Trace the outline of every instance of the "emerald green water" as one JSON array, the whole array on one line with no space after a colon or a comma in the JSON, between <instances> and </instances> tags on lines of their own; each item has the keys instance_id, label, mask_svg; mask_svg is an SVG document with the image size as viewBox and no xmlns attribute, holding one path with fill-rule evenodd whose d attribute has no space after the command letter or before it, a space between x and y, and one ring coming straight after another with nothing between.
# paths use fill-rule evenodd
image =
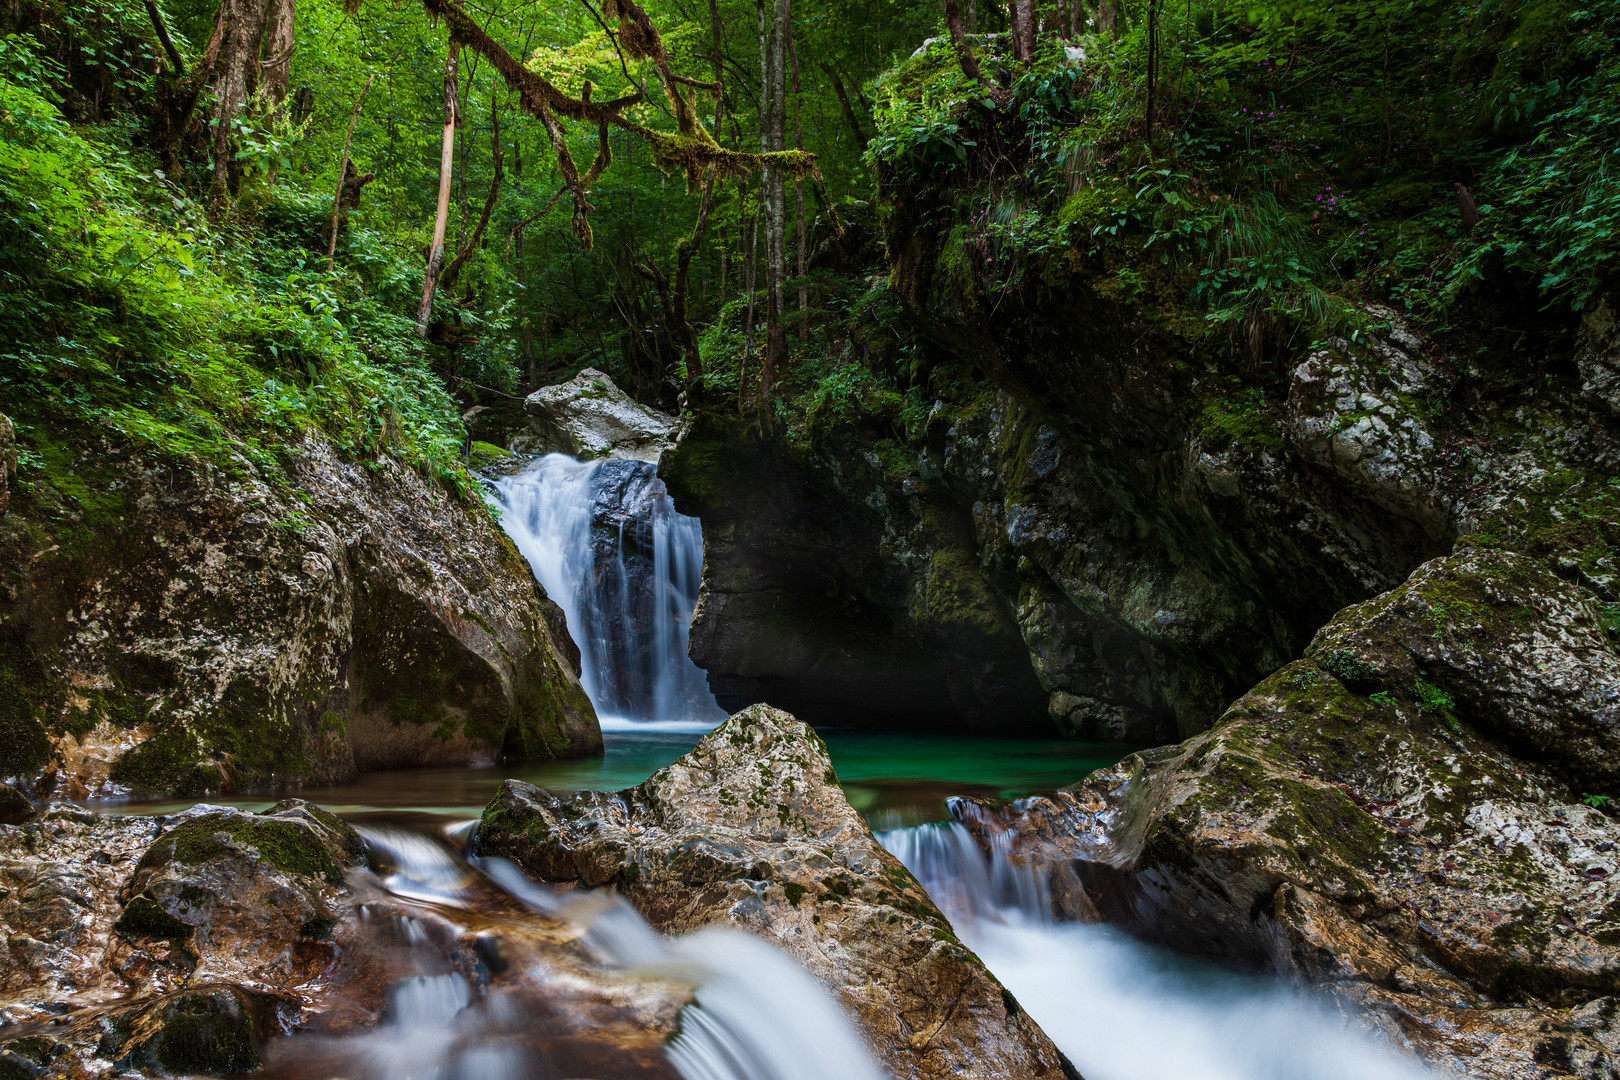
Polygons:
<instances>
[{"instance_id":1,"label":"emerald green water","mask_svg":"<svg viewBox=\"0 0 1620 1080\"><path fill-rule=\"evenodd\" d=\"M879 829L944 819L944 800L953 794L1013 796L1075 783L1092 770L1115 762L1132 749L1118 745L1035 739L1005 739L823 730L837 774L852 804ZM604 732L605 754L600 758L512 766L402 770L364 774L353 784L288 791L340 813L407 810L460 816L475 815L492 798L501 781L510 777L557 790L613 790L634 785L684 755L702 736L701 731L615 730ZM98 809L154 814L186 807L190 801L96 803ZM260 810L273 803L272 796L216 797L207 801Z\"/></svg>"}]
</instances>

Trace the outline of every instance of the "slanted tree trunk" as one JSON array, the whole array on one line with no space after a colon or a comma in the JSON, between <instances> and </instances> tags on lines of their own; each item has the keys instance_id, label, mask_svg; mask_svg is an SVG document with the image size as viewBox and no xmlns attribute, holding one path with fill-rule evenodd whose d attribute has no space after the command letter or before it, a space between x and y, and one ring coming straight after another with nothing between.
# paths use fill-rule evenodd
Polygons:
<instances>
[{"instance_id":1,"label":"slanted tree trunk","mask_svg":"<svg viewBox=\"0 0 1620 1080\"><path fill-rule=\"evenodd\" d=\"M855 139L858 148L864 149L869 140L852 105L846 86L837 71L825 62L819 65L831 82L845 120Z\"/></svg>"},{"instance_id":2,"label":"slanted tree trunk","mask_svg":"<svg viewBox=\"0 0 1620 1080\"><path fill-rule=\"evenodd\" d=\"M349 201L347 197L350 186L354 186L353 203L358 204L359 191L370 178L369 174L364 182L353 175L349 154L353 135L365 98L374 79L374 74L369 76L356 101L347 130L339 167L339 183L335 195L330 230L327 270L332 272L342 213Z\"/></svg>"},{"instance_id":3,"label":"slanted tree trunk","mask_svg":"<svg viewBox=\"0 0 1620 1080\"><path fill-rule=\"evenodd\" d=\"M295 25L295 0L269 0L265 18L262 67L262 90L272 103L279 106L287 96L290 62L296 44Z\"/></svg>"},{"instance_id":4,"label":"slanted tree trunk","mask_svg":"<svg viewBox=\"0 0 1620 1080\"><path fill-rule=\"evenodd\" d=\"M961 69L966 77L985 86L989 85L988 80L983 76L963 31L961 16L956 0L945 0L944 10L947 27ZM840 98L843 92L840 87Z\"/></svg>"},{"instance_id":5,"label":"slanted tree trunk","mask_svg":"<svg viewBox=\"0 0 1620 1080\"><path fill-rule=\"evenodd\" d=\"M437 281L444 262L444 247L453 174L457 99L457 67L459 46L453 38L448 49L445 67L443 105L444 113L437 203L433 234L426 267L423 293L419 308L417 332L419 338L426 340Z\"/></svg>"}]
</instances>

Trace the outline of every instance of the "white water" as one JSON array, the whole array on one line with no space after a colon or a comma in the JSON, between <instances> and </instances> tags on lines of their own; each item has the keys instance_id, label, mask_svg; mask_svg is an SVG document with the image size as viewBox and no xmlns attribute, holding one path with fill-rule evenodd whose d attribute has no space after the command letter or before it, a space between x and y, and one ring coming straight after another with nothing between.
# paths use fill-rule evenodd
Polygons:
<instances>
[{"instance_id":1,"label":"white water","mask_svg":"<svg viewBox=\"0 0 1620 1080\"><path fill-rule=\"evenodd\" d=\"M1088 1080L1436 1080L1435 1074L1361 1030L1326 997L1312 997L1272 980L1239 975L1181 960L1103 927L1054 921L1039 871L1010 863L1000 852L988 858L963 826L952 822L881 832L879 840L912 871L952 923L959 937L975 951Z\"/></svg>"},{"instance_id":2,"label":"white water","mask_svg":"<svg viewBox=\"0 0 1620 1080\"><path fill-rule=\"evenodd\" d=\"M571 635L581 650L582 683L606 729L652 723L666 729L706 729L724 719L703 674L687 655L688 634L701 576L703 542L699 519L678 514L651 464L619 461L582 462L554 453L496 484L504 509L501 521L550 597L563 609Z\"/></svg>"}]
</instances>

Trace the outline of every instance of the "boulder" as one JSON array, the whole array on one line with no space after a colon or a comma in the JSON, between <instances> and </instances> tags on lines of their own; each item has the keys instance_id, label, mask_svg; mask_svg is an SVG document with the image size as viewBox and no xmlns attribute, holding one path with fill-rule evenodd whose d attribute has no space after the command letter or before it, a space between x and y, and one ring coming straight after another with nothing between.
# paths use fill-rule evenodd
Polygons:
<instances>
[{"instance_id":1,"label":"boulder","mask_svg":"<svg viewBox=\"0 0 1620 1080\"><path fill-rule=\"evenodd\" d=\"M1072 1077L1072 1067L956 935L914 878L880 846L839 788L823 743L808 727L782 711L758 704L735 715L702 740L692 752L636 787L615 793L585 792L564 796L510 780L484 812L474 843L479 852L511 858L541 879L585 887L616 886L657 929L682 932L715 923L733 924L773 940L833 991L865 1031L884 1068L896 1078L960 1076Z\"/></svg>"},{"instance_id":2,"label":"boulder","mask_svg":"<svg viewBox=\"0 0 1620 1080\"><path fill-rule=\"evenodd\" d=\"M1614 310L1607 298L1603 298L1597 306L1584 314L1577 340L1576 363L1582 382L1583 396L1620 416L1620 336Z\"/></svg>"},{"instance_id":3,"label":"boulder","mask_svg":"<svg viewBox=\"0 0 1620 1080\"><path fill-rule=\"evenodd\" d=\"M354 830L333 816L299 800L288 800L259 815L201 804L184 813L142 855L121 893L126 902L114 928L128 939L170 941L174 961L188 967L190 982L229 978L238 983L268 988L286 983L296 973L301 943L327 940L344 909L342 885L346 870L364 860L365 846Z\"/></svg>"},{"instance_id":4,"label":"boulder","mask_svg":"<svg viewBox=\"0 0 1620 1080\"><path fill-rule=\"evenodd\" d=\"M325 441L309 434L272 473L242 459L234 472L132 456L91 438L0 518L0 775L39 781L66 797L244 791L297 782L343 782L366 770L598 753L600 734L557 612L489 513L389 459L345 461Z\"/></svg>"},{"instance_id":5,"label":"boulder","mask_svg":"<svg viewBox=\"0 0 1620 1080\"><path fill-rule=\"evenodd\" d=\"M1606 811L1613 786L1620 660L1581 591L1520 554L1470 548L1423 565L1402 587L1341 612L1314 640L1305 658L1280 669L1238 701L1213 730L1178 746L1135 755L1069 789L1012 801L962 800L957 815L988 843L1008 844L1013 859L1051 866L1059 910L1073 917L1101 918L1180 951L1235 966L1277 970L1349 994L1394 1037L1440 1065L1473 1077L1608 1076L1620 1072L1619 1043L1607 1027L1620 1001L1620 823Z\"/></svg>"},{"instance_id":6,"label":"boulder","mask_svg":"<svg viewBox=\"0 0 1620 1080\"><path fill-rule=\"evenodd\" d=\"M656 463L671 443L678 421L673 417L636 402L615 385L609 375L590 367L566 382L539 389L525 399L525 411L539 441L522 443L524 453L565 453L582 459L605 458L633 459Z\"/></svg>"}]
</instances>

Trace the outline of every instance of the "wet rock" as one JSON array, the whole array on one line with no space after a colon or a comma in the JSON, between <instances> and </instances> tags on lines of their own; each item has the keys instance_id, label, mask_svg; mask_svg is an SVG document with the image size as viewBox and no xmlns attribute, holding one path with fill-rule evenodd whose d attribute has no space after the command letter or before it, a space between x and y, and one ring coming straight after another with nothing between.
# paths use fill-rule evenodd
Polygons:
<instances>
[{"instance_id":1,"label":"wet rock","mask_svg":"<svg viewBox=\"0 0 1620 1080\"><path fill-rule=\"evenodd\" d=\"M20 825L32 818L36 812L34 804L23 792L8 784L0 784L0 825Z\"/></svg>"},{"instance_id":2,"label":"wet rock","mask_svg":"<svg viewBox=\"0 0 1620 1080\"><path fill-rule=\"evenodd\" d=\"M245 791L298 781L340 782L372 769L599 753L601 737L555 611L519 554L488 516L388 458L365 464L341 459L313 435L297 445L281 476L273 476L244 461L236 474L145 459L87 443L72 475L84 496L73 501L42 481L0 521L0 775L20 775L67 797Z\"/></svg>"},{"instance_id":3,"label":"wet rock","mask_svg":"<svg viewBox=\"0 0 1620 1080\"><path fill-rule=\"evenodd\" d=\"M226 1076L254 1071L260 1064L259 1047L274 1030L260 1032L265 1023L255 1024L254 1013L274 1012L275 1002L233 986L220 986L177 993L118 1018L105 1040L104 1055L157 1076Z\"/></svg>"},{"instance_id":4,"label":"wet rock","mask_svg":"<svg viewBox=\"0 0 1620 1080\"><path fill-rule=\"evenodd\" d=\"M677 419L638 403L620 390L607 374L589 367L566 382L538 389L525 400L525 410L539 442L514 443L512 450L523 453L564 453L587 460L600 457L634 459L656 463L672 440Z\"/></svg>"},{"instance_id":5,"label":"wet rock","mask_svg":"<svg viewBox=\"0 0 1620 1080\"><path fill-rule=\"evenodd\" d=\"M351 828L334 817L299 800L288 800L261 814L198 805L185 813L142 855L122 893L127 900L114 928L129 939L171 941L174 961L190 966L189 980L230 977L239 982L277 987L294 975L301 960L299 945L327 939L344 911L342 884L345 872L364 858L364 844Z\"/></svg>"},{"instance_id":6,"label":"wet rock","mask_svg":"<svg viewBox=\"0 0 1620 1080\"><path fill-rule=\"evenodd\" d=\"M1577 367L1583 383L1582 392L1585 397L1606 407L1616 415L1620 415L1620 330L1616 329L1615 311L1606 297L1583 317L1577 345L1576 358Z\"/></svg>"},{"instance_id":7,"label":"wet rock","mask_svg":"<svg viewBox=\"0 0 1620 1080\"><path fill-rule=\"evenodd\" d=\"M485 811L476 840L481 852L509 857L543 879L586 886L616 885L658 929L681 931L728 921L772 939L832 990L861 1024L886 1070L900 1078L969 1075L1037 1077L1066 1075L1067 1062L961 942L912 876L879 845L838 786L823 744L803 723L769 706L754 706L730 718L679 761L625 792L562 796L511 780Z\"/></svg>"},{"instance_id":8,"label":"wet rock","mask_svg":"<svg viewBox=\"0 0 1620 1080\"><path fill-rule=\"evenodd\" d=\"M1175 747L1133 756L1069 789L1010 802L962 801L957 813L982 836L1003 832L1015 858L1052 866L1058 909L1071 917L1100 918L1182 951L1232 965L1279 970L1351 995L1395 1037L1434 1061L1472 1077L1609 1076L1620 1071L1605 1020L1620 989L1620 823L1582 797L1612 784L1620 658L1597 625L1588 597L1526 556L1471 548L1424 565L1401 588L1341 612L1317 637L1304 659L1284 667L1237 702L1214 730Z\"/></svg>"}]
</instances>

